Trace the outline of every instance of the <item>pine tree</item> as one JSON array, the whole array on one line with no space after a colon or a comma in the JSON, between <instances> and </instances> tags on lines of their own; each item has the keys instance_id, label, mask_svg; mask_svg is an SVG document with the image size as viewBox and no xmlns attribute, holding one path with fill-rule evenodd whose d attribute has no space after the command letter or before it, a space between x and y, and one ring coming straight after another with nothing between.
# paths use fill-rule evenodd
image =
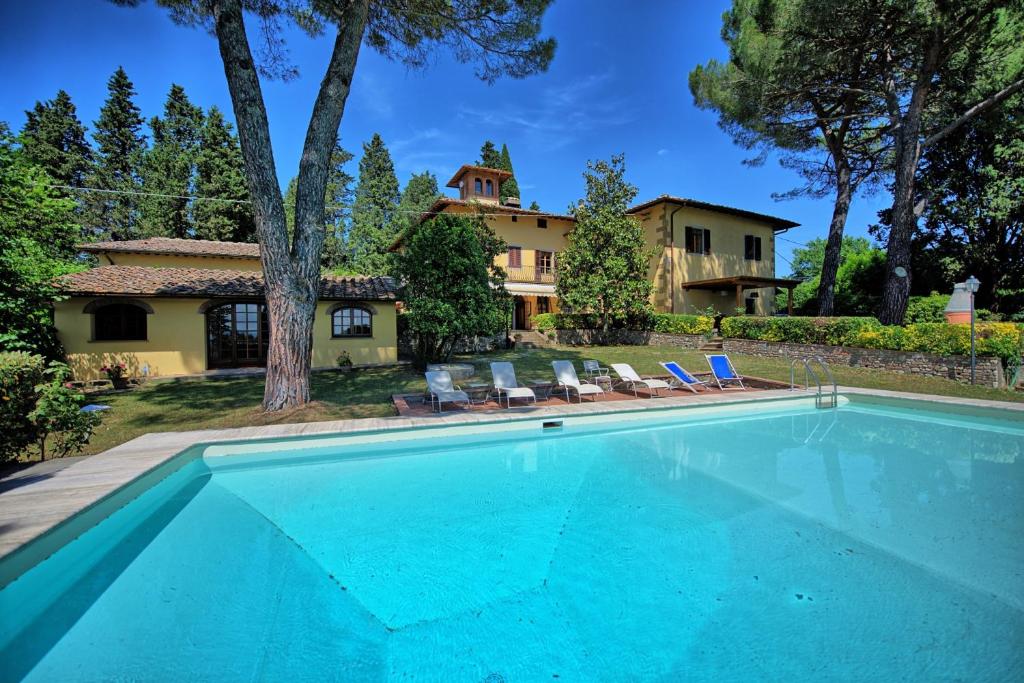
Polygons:
<instances>
[{"instance_id":1,"label":"pine tree","mask_svg":"<svg viewBox=\"0 0 1024 683\"><path fill-rule=\"evenodd\" d=\"M117 239L128 239L137 236L138 196L134 194L140 190L139 169L145 144L145 137L142 133L143 118L134 102L135 89L124 70L120 66L108 82L108 96L94 125L93 137L96 143L96 164L89 180L89 186L121 194L95 193L89 195L87 213L87 227L95 236Z\"/></svg>"},{"instance_id":2,"label":"pine tree","mask_svg":"<svg viewBox=\"0 0 1024 683\"><path fill-rule=\"evenodd\" d=\"M500 168L513 174L513 176L504 181L501 185L499 191L500 197L500 201L503 205L510 196L521 200L519 187L515 177L513 168L509 152L507 145L503 143L500 158Z\"/></svg>"},{"instance_id":3,"label":"pine tree","mask_svg":"<svg viewBox=\"0 0 1024 683\"><path fill-rule=\"evenodd\" d=\"M139 231L143 236L190 237L194 232L189 213L189 200L184 198L190 196L194 190L195 166L204 120L202 109L191 103L182 86L172 84L165 103L163 117L153 117L150 121L153 145L144 153L142 167L142 188L145 192L169 197L145 196L140 199L140 212Z\"/></svg>"},{"instance_id":4,"label":"pine tree","mask_svg":"<svg viewBox=\"0 0 1024 683\"><path fill-rule=\"evenodd\" d=\"M86 129L78 118L75 106L66 90L59 90L54 99L46 102L37 102L32 110L26 112L27 120L21 134L21 143L26 159L31 163L43 169L56 184L78 187L82 186L90 170L92 161L92 151L85 137Z\"/></svg>"},{"instance_id":5,"label":"pine tree","mask_svg":"<svg viewBox=\"0 0 1024 683\"><path fill-rule=\"evenodd\" d=\"M359 165L359 177L352 210L352 224L349 235L349 251L352 256L352 265L357 272L368 274L383 273L386 269L388 250L395 236L398 226L395 220L395 213L400 199L399 184L395 174L392 159L380 135L375 133L370 142L363 145L364 153Z\"/></svg>"},{"instance_id":6,"label":"pine tree","mask_svg":"<svg viewBox=\"0 0 1024 683\"><path fill-rule=\"evenodd\" d=\"M352 183L355 179L343 168L355 156L342 147L339 138L331 157L331 164L325 191L325 209L324 213L325 241L321 259L321 267L330 271L349 272L349 256L346 246L346 234L348 225L347 214L351 210L353 196ZM291 178L284 197L284 205L289 235L294 234L297 178Z\"/></svg>"},{"instance_id":7,"label":"pine tree","mask_svg":"<svg viewBox=\"0 0 1024 683\"><path fill-rule=\"evenodd\" d=\"M248 191L239 142L233 133L231 124L225 120L221 111L213 106L208 113L201 131L196 159L195 193L197 197L231 201L194 201L192 208L192 222L195 237L201 239L247 242L256 242L256 229Z\"/></svg>"},{"instance_id":8,"label":"pine tree","mask_svg":"<svg viewBox=\"0 0 1024 683\"><path fill-rule=\"evenodd\" d=\"M486 140L481 149L481 157L477 165L484 167L498 169L502 168L501 163L501 155L496 148L492 141Z\"/></svg>"},{"instance_id":9,"label":"pine tree","mask_svg":"<svg viewBox=\"0 0 1024 683\"><path fill-rule=\"evenodd\" d=\"M441 195L438 185L437 177L428 171L412 175L402 193L396 217L397 228L395 234L408 234L410 227L417 224L421 216Z\"/></svg>"},{"instance_id":10,"label":"pine tree","mask_svg":"<svg viewBox=\"0 0 1024 683\"><path fill-rule=\"evenodd\" d=\"M540 211L541 209L540 205L539 204L535 199L534 201L532 201L528 208L533 211Z\"/></svg>"}]
</instances>

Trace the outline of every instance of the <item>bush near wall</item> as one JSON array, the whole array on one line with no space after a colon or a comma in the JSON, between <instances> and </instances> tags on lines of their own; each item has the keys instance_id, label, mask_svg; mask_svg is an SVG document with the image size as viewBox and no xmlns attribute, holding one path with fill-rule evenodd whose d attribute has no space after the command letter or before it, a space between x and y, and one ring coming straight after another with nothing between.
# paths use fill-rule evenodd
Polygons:
<instances>
[{"instance_id":1,"label":"bush near wall","mask_svg":"<svg viewBox=\"0 0 1024 683\"><path fill-rule=\"evenodd\" d=\"M709 316L659 313L654 315L653 320L646 325L627 325L625 329L652 329L657 332L669 334L709 334L713 331L714 320ZM599 325L596 316L585 314L546 313L534 315L531 319L534 326L542 332L558 329L565 330L594 329Z\"/></svg>"},{"instance_id":2,"label":"bush near wall","mask_svg":"<svg viewBox=\"0 0 1024 683\"><path fill-rule=\"evenodd\" d=\"M681 334L702 335L711 334L714 327L714 318L709 316L680 314L659 313L655 315L654 328L655 332L670 334Z\"/></svg>"},{"instance_id":3,"label":"bush near wall","mask_svg":"<svg viewBox=\"0 0 1024 683\"><path fill-rule=\"evenodd\" d=\"M0 356L0 462L17 456L28 447L35 443L37 431L35 425L28 416L34 410L36 403L35 387L43 382L46 364L43 357L25 352L2 352Z\"/></svg>"},{"instance_id":4,"label":"bush near wall","mask_svg":"<svg viewBox=\"0 0 1024 683\"><path fill-rule=\"evenodd\" d=\"M799 317L777 318L737 316L723 319L720 327L724 337L763 341L851 346L856 347L929 353L941 355L967 355L970 351L970 326L965 324L931 323L918 323L905 326L883 326L877 319L868 317L849 317L823 318ZM1006 366L1014 367L1020 363L1024 326L1007 323L977 323L976 328L976 351L978 355L998 356Z\"/></svg>"}]
</instances>

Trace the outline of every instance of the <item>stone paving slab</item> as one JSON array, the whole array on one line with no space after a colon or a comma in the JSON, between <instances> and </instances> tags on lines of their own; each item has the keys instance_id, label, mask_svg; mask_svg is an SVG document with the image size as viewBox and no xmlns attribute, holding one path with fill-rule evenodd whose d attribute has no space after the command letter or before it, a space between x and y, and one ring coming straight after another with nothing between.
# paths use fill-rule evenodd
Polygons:
<instances>
[{"instance_id":1,"label":"stone paving slab","mask_svg":"<svg viewBox=\"0 0 1024 683\"><path fill-rule=\"evenodd\" d=\"M669 396L646 400L603 401L528 407L517 407L411 417L403 416L177 432L149 433L62 469L37 478L25 477L25 484L0 492L0 561L29 542L55 532L73 516L93 507L125 485L164 465L177 455L194 446L230 441L260 440L329 434L363 434L399 429L523 421L549 417L667 410L678 408L812 397L813 392L777 389L752 392L730 391ZM954 399L936 396L841 387L840 393L920 400L957 406L965 405L1014 411L1024 416L1024 404L972 399Z\"/></svg>"}]
</instances>

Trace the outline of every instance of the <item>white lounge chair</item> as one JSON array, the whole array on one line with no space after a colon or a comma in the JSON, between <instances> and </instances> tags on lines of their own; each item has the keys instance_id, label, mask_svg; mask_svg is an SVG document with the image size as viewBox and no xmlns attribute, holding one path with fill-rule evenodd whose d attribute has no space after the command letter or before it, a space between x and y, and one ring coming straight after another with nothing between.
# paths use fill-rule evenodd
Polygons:
<instances>
[{"instance_id":1,"label":"white lounge chair","mask_svg":"<svg viewBox=\"0 0 1024 683\"><path fill-rule=\"evenodd\" d=\"M610 387L612 380L609 369L600 365L599 361L595 360L583 360L583 368L588 382L596 384L600 386L601 381L606 381Z\"/></svg>"},{"instance_id":2,"label":"white lounge chair","mask_svg":"<svg viewBox=\"0 0 1024 683\"><path fill-rule=\"evenodd\" d=\"M453 384L449 371L427 371L425 375L429 391L431 395L431 407L440 413L444 402L470 404L469 395L458 386Z\"/></svg>"},{"instance_id":3,"label":"white lounge chair","mask_svg":"<svg viewBox=\"0 0 1024 683\"><path fill-rule=\"evenodd\" d=\"M680 365L675 362L671 361L659 363L672 375L675 386L687 388L694 393L698 393L698 388L705 390L709 389L707 384L687 371Z\"/></svg>"},{"instance_id":4,"label":"white lounge chair","mask_svg":"<svg viewBox=\"0 0 1024 683\"><path fill-rule=\"evenodd\" d=\"M511 399L532 399L536 405L536 395L532 389L519 386L516 378L513 364L509 362L491 362L490 369L499 406L501 397L505 396L507 407L510 407Z\"/></svg>"},{"instance_id":5,"label":"white lounge chair","mask_svg":"<svg viewBox=\"0 0 1024 683\"><path fill-rule=\"evenodd\" d=\"M724 384L737 383L740 389L747 389L743 383L743 377L737 373L728 356L724 354L707 354L705 355L719 388L725 390Z\"/></svg>"},{"instance_id":6,"label":"white lounge chair","mask_svg":"<svg viewBox=\"0 0 1024 683\"><path fill-rule=\"evenodd\" d=\"M565 390L566 396L566 401L570 401L570 391L575 391L582 403L582 395L593 395L596 402L597 396L605 393L602 388L594 384L581 383L571 361L552 361L552 364L556 378L557 385Z\"/></svg>"},{"instance_id":7,"label":"white lounge chair","mask_svg":"<svg viewBox=\"0 0 1024 683\"><path fill-rule=\"evenodd\" d=\"M634 396L637 397L637 386L645 387L653 396L656 396L659 389L671 390L671 385L666 381L650 377L641 377L629 364L623 363L615 363L610 366L620 378L619 384L627 387L634 392Z\"/></svg>"}]
</instances>

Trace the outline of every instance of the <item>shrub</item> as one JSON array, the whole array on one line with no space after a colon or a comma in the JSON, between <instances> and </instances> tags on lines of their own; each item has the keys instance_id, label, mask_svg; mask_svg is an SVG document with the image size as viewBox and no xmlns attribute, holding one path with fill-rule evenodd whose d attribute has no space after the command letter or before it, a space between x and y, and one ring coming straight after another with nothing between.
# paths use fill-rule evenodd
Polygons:
<instances>
[{"instance_id":1,"label":"shrub","mask_svg":"<svg viewBox=\"0 0 1024 683\"><path fill-rule=\"evenodd\" d=\"M832 318L735 316L721 320L720 329L724 337L757 340L794 343L838 345L848 344L863 331L879 329L881 325L877 319L869 317L836 317Z\"/></svg>"},{"instance_id":2,"label":"shrub","mask_svg":"<svg viewBox=\"0 0 1024 683\"><path fill-rule=\"evenodd\" d=\"M550 330L558 329L557 324L558 314L554 313L543 313L532 316L531 320L535 328L543 332Z\"/></svg>"},{"instance_id":3,"label":"shrub","mask_svg":"<svg viewBox=\"0 0 1024 683\"><path fill-rule=\"evenodd\" d=\"M49 380L34 387L37 397L35 407L28 416L36 428L35 440L41 459L45 460L48 448L51 454L62 457L79 452L88 442L93 432L100 422L99 413L80 411L84 395L73 388L67 381L70 375L68 367L62 363L52 362L46 372Z\"/></svg>"},{"instance_id":4,"label":"shrub","mask_svg":"<svg viewBox=\"0 0 1024 683\"><path fill-rule=\"evenodd\" d=\"M0 462L17 456L36 441L36 428L29 416L36 404L35 387L43 381L45 376L45 362L42 357L25 352L0 352Z\"/></svg>"},{"instance_id":5,"label":"shrub","mask_svg":"<svg viewBox=\"0 0 1024 683\"><path fill-rule=\"evenodd\" d=\"M926 322L945 322L944 311L950 299L950 295L933 292L928 296L913 296L909 299L905 316L905 323L910 324Z\"/></svg>"},{"instance_id":6,"label":"shrub","mask_svg":"<svg viewBox=\"0 0 1024 683\"><path fill-rule=\"evenodd\" d=\"M712 333L714 325L714 318L704 315L671 314L667 313L659 313L654 315L654 330L661 333L703 335Z\"/></svg>"}]
</instances>

